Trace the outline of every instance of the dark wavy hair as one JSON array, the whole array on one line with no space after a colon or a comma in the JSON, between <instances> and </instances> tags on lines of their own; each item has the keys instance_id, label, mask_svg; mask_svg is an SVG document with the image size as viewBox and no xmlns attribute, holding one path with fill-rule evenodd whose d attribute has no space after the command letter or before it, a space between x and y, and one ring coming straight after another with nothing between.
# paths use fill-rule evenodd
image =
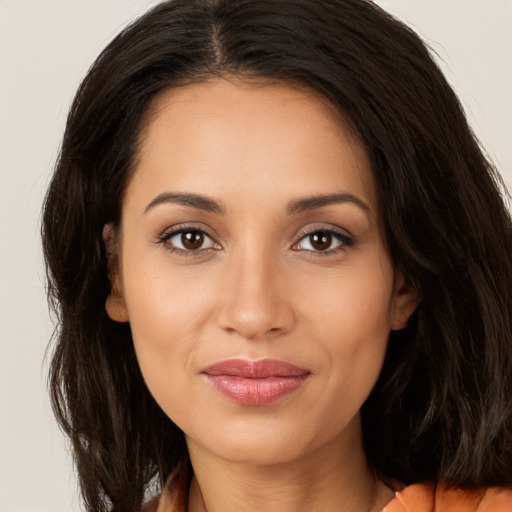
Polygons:
<instances>
[{"instance_id":1,"label":"dark wavy hair","mask_svg":"<svg viewBox=\"0 0 512 512\"><path fill-rule=\"evenodd\" d=\"M480 148L466 120L461 105L424 44L412 30L367 0L172 0L161 3L123 30L102 52L83 81L71 107L59 157L44 205L42 231L50 300L57 318L50 372L51 397L57 420L71 439L84 502L88 511L139 511L150 482L163 482L178 465L189 464L183 434L160 409L145 386L136 360L129 325L111 322L103 308L110 288L102 229L106 222L119 223L123 192L134 168L141 132L150 103L164 90L216 76L234 75L249 81L255 78L303 85L320 93L351 122L371 159L385 234L393 263L422 294L422 302L405 330L391 333L386 360L380 377L362 412L364 442L369 463L381 477L409 483L427 479L467 487L512 483L512 226L499 176Z\"/></svg>"}]
</instances>

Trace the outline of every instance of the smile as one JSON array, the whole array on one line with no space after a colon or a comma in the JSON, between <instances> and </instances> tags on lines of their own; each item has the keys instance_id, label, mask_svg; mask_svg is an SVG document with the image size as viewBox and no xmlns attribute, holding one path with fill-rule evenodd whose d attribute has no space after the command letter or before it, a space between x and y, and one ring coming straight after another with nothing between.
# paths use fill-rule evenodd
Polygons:
<instances>
[{"instance_id":1,"label":"smile","mask_svg":"<svg viewBox=\"0 0 512 512\"><path fill-rule=\"evenodd\" d=\"M203 370L202 373L213 388L231 400L241 405L252 406L264 406L272 403L300 388L309 376L310 372L286 362L274 360L251 361L240 359L230 359L213 365Z\"/></svg>"}]
</instances>

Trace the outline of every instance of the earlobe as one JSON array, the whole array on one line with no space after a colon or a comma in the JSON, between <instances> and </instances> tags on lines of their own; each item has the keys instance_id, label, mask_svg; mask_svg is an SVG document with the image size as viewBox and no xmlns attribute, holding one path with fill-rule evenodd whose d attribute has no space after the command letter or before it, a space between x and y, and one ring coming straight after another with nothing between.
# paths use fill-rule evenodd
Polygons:
<instances>
[{"instance_id":1,"label":"earlobe","mask_svg":"<svg viewBox=\"0 0 512 512\"><path fill-rule=\"evenodd\" d=\"M125 301L123 297L119 295L112 290L106 300L105 307L107 314L111 320L121 323L128 322L129 319Z\"/></svg>"},{"instance_id":2,"label":"earlobe","mask_svg":"<svg viewBox=\"0 0 512 512\"><path fill-rule=\"evenodd\" d=\"M399 275L395 280L395 289L391 317L391 330L399 330L405 328L411 316L417 308L421 300L421 296L418 290L413 286L406 282L402 275Z\"/></svg>"},{"instance_id":3,"label":"earlobe","mask_svg":"<svg viewBox=\"0 0 512 512\"><path fill-rule=\"evenodd\" d=\"M117 247L116 234L112 223L107 223L103 229L103 239L106 248L107 266L111 289L105 304L105 307L108 317L114 321L122 323L129 321L128 313L123 293L119 269L119 259Z\"/></svg>"}]
</instances>

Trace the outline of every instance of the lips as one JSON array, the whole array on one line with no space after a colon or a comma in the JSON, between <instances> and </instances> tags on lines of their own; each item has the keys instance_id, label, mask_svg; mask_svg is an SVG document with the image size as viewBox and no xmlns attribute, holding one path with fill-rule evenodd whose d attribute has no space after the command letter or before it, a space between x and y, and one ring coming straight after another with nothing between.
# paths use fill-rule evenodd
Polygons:
<instances>
[{"instance_id":1,"label":"lips","mask_svg":"<svg viewBox=\"0 0 512 512\"><path fill-rule=\"evenodd\" d=\"M270 404L299 389L309 376L311 372L286 362L268 359L257 361L251 361L240 359L230 359L215 364L203 370L202 373L213 388L229 399L241 405L252 406L262 406Z\"/></svg>"}]
</instances>

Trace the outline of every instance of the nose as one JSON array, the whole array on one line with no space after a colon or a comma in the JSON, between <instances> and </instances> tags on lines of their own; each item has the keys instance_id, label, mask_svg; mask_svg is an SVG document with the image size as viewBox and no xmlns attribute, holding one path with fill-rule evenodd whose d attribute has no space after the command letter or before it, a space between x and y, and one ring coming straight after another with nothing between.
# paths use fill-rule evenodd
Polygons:
<instances>
[{"instance_id":1,"label":"nose","mask_svg":"<svg viewBox=\"0 0 512 512\"><path fill-rule=\"evenodd\" d=\"M295 317L285 279L276 258L254 254L234 255L226 265L225 271L221 277L220 306L218 321L220 327L231 334L236 334L248 340L264 340L282 335L291 331L295 322Z\"/></svg>"}]
</instances>

